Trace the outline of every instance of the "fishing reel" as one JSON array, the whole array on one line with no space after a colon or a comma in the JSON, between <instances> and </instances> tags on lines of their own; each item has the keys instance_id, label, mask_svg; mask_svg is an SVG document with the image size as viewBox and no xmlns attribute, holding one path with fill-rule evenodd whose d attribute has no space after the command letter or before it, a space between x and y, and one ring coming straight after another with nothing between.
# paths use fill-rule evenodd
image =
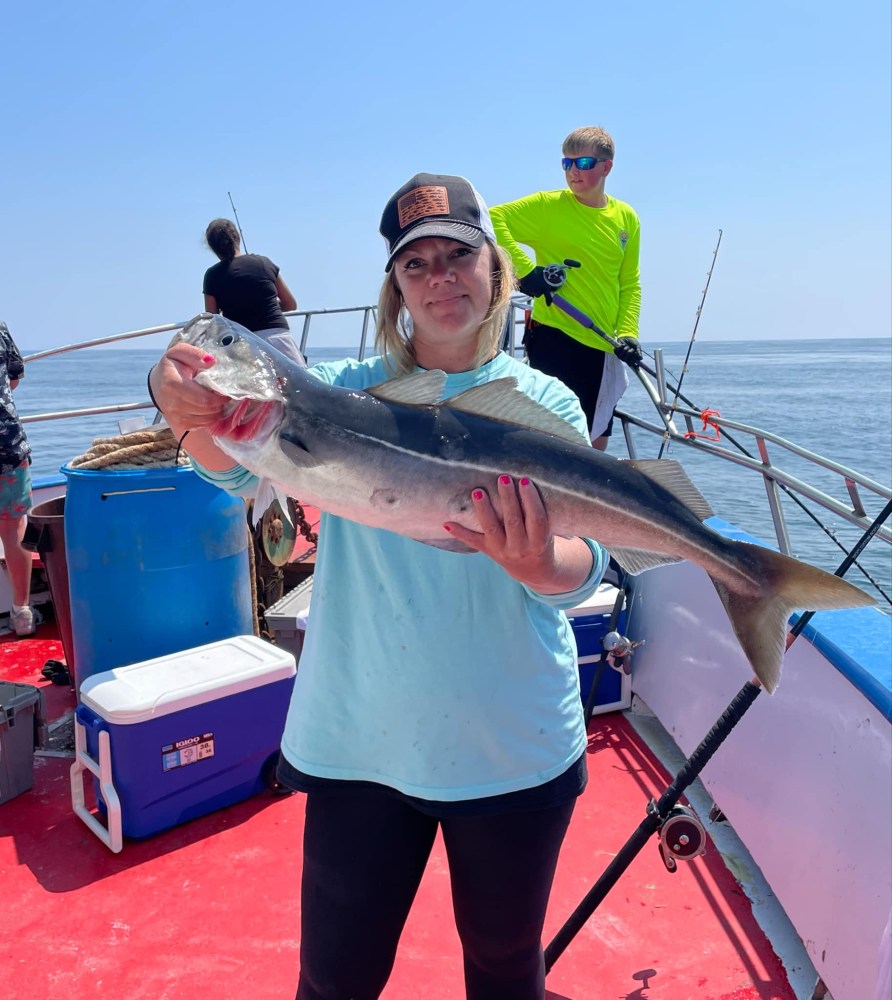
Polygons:
<instances>
[{"instance_id":1,"label":"fishing reel","mask_svg":"<svg viewBox=\"0 0 892 1000\"><path fill-rule=\"evenodd\" d=\"M704 854L706 849L706 832L702 823L689 807L682 805L676 805L661 822L658 831L660 856L669 873L676 873L678 860L687 861ZM651 812L656 812L656 804L652 799L649 808Z\"/></svg>"},{"instance_id":2,"label":"fishing reel","mask_svg":"<svg viewBox=\"0 0 892 1000\"><path fill-rule=\"evenodd\" d=\"M581 266L580 262L572 259L565 259L563 264L551 264L543 267L543 277L546 282L551 288L556 289L560 288L566 281L566 269L568 268Z\"/></svg>"},{"instance_id":3,"label":"fishing reel","mask_svg":"<svg viewBox=\"0 0 892 1000\"><path fill-rule=\"evenodd\" d=\"M631 673L630 655L635 648L644 644L644 640L633 641L614 630L603 636L602 645L606 652L605 661L614 669L627 674Z\"/></svg>"}]
</instances>

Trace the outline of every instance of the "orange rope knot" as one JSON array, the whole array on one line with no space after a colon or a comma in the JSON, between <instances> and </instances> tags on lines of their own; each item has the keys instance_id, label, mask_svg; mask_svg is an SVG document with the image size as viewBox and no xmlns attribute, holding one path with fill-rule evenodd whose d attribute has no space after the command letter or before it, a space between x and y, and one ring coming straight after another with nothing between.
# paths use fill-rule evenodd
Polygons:
<instances>
[{"instance_id":1,"label":"orange rope knot","mask_svg":"<svg viewBox=\"0 0 892 1000\"><path fill-rule=\"evenodd\" d=\"M686 438L699 438L714 441L719 441L721 433L718 424L711 418L720 417L720 412L713 409L706 409L701 412L702 428L705 431L707 427L711 427L715 434L703 434L692 431L686 432L683 436Z\"/></svg>"}]
</instances>

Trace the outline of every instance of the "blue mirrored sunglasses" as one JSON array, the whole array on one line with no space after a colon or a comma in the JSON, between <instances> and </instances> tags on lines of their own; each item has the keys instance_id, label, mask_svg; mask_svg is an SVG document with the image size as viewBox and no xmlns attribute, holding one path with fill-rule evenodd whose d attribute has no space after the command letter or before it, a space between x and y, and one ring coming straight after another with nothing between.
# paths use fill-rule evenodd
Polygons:
<instances>
[{"instance_id":1,"label":"blue mirrored sunglasses","mask_svg":"<svg viewBox=\"0 0 892 1000\"><path fill-rule=\"evenodd\" d=\"M563 170L567 171L574 166L584 171L593 169L595 165L602 162L606 162L606 158L598 158L590 156L584 156L575 158L565 157L561 160Z\"/></svg>"}]
</instances>

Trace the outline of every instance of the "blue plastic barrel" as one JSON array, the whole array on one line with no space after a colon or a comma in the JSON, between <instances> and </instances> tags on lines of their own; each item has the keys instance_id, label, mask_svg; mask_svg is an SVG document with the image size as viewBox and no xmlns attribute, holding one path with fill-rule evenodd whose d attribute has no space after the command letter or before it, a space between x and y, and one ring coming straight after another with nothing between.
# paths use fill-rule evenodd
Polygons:
<instances>
[{"instance_id":1,"label":"blue plastic barrel","mask_svg":"<svg viewBox=\"0 0 892 1000\"><path fill-rule=\"evenodd\" d=\"M68 481L64 512L64 524L76 690L87 677L106 670L175 652L221 639L253 633L248 532L244 502L203 481L190 467L152 468L137 470L83 470L62 467Z\"/></svg>"}]
</instances>

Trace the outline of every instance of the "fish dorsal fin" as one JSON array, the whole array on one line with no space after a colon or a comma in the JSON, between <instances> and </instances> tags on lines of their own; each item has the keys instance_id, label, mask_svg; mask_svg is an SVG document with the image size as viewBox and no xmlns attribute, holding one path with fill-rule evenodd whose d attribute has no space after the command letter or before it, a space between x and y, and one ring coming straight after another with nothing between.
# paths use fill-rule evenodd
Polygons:
<instances>
[{"instance_id":1,"label":"fish dorsal fin","mask_svg":"<svg viewBox=\"0 0 892 1000\"><path fill-rule=\"evenodd\" d=\"M518 388L516 379L509 376L476 386L446 400L443 405L452 409L505 422L517 423L560 438L576 445L589 444L589 440L565 420L528 396Z\"/></svg>"},{"instance_id":2,"label":"fish dorsal fin","mask_svg":"<svg viewBox=\"0 0 892 1000\"><path fill-rule=\"evenodd\" d=\"M674 460L658 459L635 459L622 461L656 482L673 495L701 520L713 516L714 512L707 501L693 484L680 464Z\"/></svg>"},{"instance_id":3,"label":"fish dorsal fin","mask_svg":"<svg viewBox=\"0 0 892 1000\"><path fill-rule=\"evenodd\" d=\"M656 567L681 561L679 557L645 550L626 547L606 546L609 553L626 573L634 575Z\"/></svg>"},{"instance_id":4,"label":"fish dorsal fin","mask_svg":"<svg viewBox=\"0 0 892 1000\"><path fill-rule=\"evenodd\" d=\"M446 373L436 368L407 375L380 383L365 390L366 393L380 400L388 402L415 405L433 405L441 402L446 382Z\"/></svg>"}]
</instances>

